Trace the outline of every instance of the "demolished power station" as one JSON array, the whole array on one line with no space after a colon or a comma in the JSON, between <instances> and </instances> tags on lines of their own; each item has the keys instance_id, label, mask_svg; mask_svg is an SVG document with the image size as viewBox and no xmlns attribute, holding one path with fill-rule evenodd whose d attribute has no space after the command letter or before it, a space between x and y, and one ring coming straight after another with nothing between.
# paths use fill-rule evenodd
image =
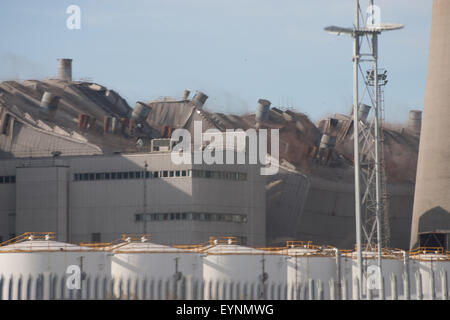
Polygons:
<instances>
[{"instance_id":1,"label":"demolished power station","mask_svg":"<svg viewBox=\"0 0 450 320\"><path fill-rule=\"evenodd\" d=\"M58 79L17 81L7 81L0 84L0 196L0 236L4 240L27 231L55 231L60 240L73 242L88 241L110 241L125 233L150 232L154 240L163 243L193 243L205 241L212 235L233 236L250 245L274 245L296 239L309 240L319 244L330 244L343 248L350 248L354 245L353 156L353 121L351 115L337 114L314 123L304 114L287 109L273 108L268 100L259 99L255 114L236 115L211 112L203 108L208 96L199 91L191 98L187 89L181 98L165 98L157 101L137 102L134 109L117 93L98 84L72 80L72 60L59 59ZM193 131L193 121L202 121L203 130L214 128L224 132L229 129L269 128L280 130L280 171L274 176L261 176L255 165L205 165L175 166L170 162L171 134L177 127ZM407 248L410 240L411 217L421 121L421 112L412 110L407 128L384 128L385 171L387 182L388 224L391 247ZM360 105L360 120L367 121L371 106Z\"/></svg>"}]
</instances>

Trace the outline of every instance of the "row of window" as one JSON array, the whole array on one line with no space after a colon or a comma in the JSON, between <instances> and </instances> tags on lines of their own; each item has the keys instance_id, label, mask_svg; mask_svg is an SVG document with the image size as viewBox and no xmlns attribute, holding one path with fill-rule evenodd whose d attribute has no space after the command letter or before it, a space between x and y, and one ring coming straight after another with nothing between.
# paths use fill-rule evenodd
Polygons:
<instances>
[{"instance_id":1,"label":"row of window","mask_svg":"<svg viewBox=\"0 0 450 320\"><path fill-rule=\"evenodd\" d=\"M247 180L247 174L239 172L213 171L211 170L164 170L160 171L138 171L116 172L90 173L78 173L74 174L74 181L82 181L105 180L139 179L147 178L160 178L183 177L205 178L241 181Z\"/></svg>"},{"instance_id":2,"label":"row of window","mask_svg":"<svg viewBox=\"0 0 450 320\"><path fill-rule=\"evenodd\" d=\"M145 176L147 178L173 177L183 177L190 176L190 170L179 170L175 171L141 171L119 172L90 173L78 173L74 174L74 181L81 181L104 180L111 180L134 179L141 179Z\"/></svg>"},{"instance_id":3,"label":"row of window","mask_svg":"<svg viewBox=\"0 0 450 320\"><path fill-rule=\"evenodd\" d=\"M238 172L216 171L206 170L192 170L192 174L194 178L209 178L213 179L234 180L247 180L247 175L246 173Z\"/></svg>"},{"instance_id":4,"label":"row of window","mask_svg":"<svg viewBox=\"0 0 450 320\"><path fill-rule=\"evenodd\" d=\"M0 184L4 184L15 183L16 181L16 176L0 176Z\"/></svg>"},{"instance_id":5,"label":"row of window","mask_svg":"<svg viewBox=\"0 0 450 320\"><path fill-rule=\"evenodd\" d=\"M135 214L135 222L150 221L162 221L179 220L202 221L232 222L237 223L247 223L247 216L240 214L227 214L205 213L193 213L161 213Z\"/></svg>"}]
</instances>

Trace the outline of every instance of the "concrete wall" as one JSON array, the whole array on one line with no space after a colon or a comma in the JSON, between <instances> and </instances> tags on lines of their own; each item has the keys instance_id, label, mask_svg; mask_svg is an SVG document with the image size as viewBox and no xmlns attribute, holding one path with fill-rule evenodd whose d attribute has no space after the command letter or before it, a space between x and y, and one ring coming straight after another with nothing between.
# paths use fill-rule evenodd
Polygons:
<instances>
[{"instance_id":1,"label":"concrete wall","mask_svg":"<svg viewBox=\"0 0 450 320\"><path fill-rule=\"evenodd\" d=\"M355 231L354 200L354 185L350 183L332 181L321 178L310 176L311 185L309 189L307 200L301 216L300 222L296 231L296 238L299 240L305 240L312 241L317 244L325 244L334 246L340 248L353 248L355 243ZM389 202L390 242L390 247L408 249L409 230L408 226L410 225L412 216L413 192L413 185L408 184L388 185Z\"/></svg>"},{"instance_id":2,"label":"concrete wall","mask_svg":"<svg viewBox=\"0 0 450 320\"><path fill-rule=\"evenodd\" d=\"M68 189L69 169L67 164L62 161L50 161L42 163L30 163L34 166L21 166L16 169L16 233L20 234L31 231L38 232L45 232L47 231L56 232L56 239L63 241L67 240L68 196Z\"/></svg>"}]
</instances>

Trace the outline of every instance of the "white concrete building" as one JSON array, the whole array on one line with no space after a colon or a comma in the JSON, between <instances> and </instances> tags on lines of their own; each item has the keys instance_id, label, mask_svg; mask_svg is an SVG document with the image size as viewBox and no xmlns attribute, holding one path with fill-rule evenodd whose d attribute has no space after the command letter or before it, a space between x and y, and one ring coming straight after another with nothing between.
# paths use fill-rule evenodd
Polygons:
<instances>
[{"instance_id":1,"label":"white concrete building","mask_svg":"<svg viewBox=\"0 0 450 320\"><path fill-rule=\"evenodd\" d=\"M176 165L172 163L169 152L144 153L23 159L18 158L0 161L0 236L3 241L25 232L56 232L56 240L68 242L106 242L118 239L122 233L150 233L154 242L164 244L186 244L206 242L210 236L235 236L240 243L255 246L265 245L265 177L260 175L259 165Z\"/></svg>"}]
</instances>

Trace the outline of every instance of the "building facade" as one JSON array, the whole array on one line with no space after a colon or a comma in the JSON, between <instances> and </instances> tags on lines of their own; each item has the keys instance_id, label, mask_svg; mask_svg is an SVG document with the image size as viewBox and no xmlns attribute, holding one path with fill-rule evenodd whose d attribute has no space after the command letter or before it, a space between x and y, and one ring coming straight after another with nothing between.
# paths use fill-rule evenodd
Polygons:
<instances>
[{"instance_id":1,"label":"building facade","mask_svg":"<svg viewBox=\"0 0 450 320\"><path fill-rule=\"evenodd\" d=\"M259 166L243 164L239 165L173 164L170 152L144 153L82 156L1 160L0 165L0 237L5 240L28 231L45 232L54 231L58 240L75 243L82 242L108 242L119 238L122 233L150 233L153 242L165 244L190 244L206 242L210 236L235 236L244 244L255 246L265 246L265 177L260 174Z\"/></svg>"}]
</instances>

